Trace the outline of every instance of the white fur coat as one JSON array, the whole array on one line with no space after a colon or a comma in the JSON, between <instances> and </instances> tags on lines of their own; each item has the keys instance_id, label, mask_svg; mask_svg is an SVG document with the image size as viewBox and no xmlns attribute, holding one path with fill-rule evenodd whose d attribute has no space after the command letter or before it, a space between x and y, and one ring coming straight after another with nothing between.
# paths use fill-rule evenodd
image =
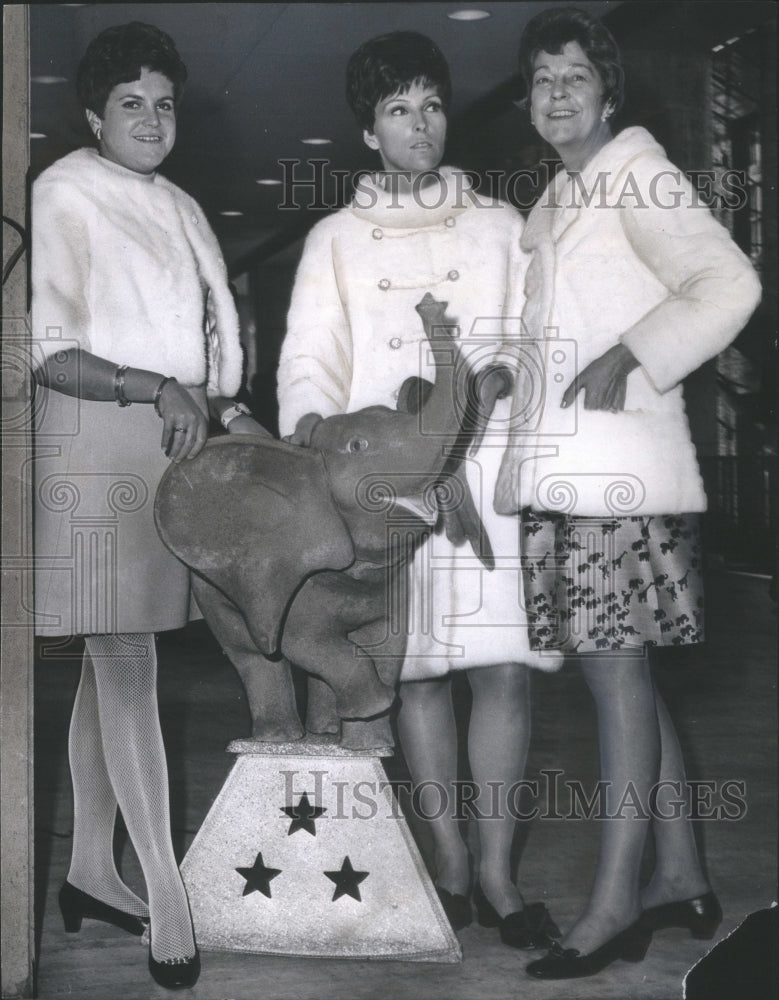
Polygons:
<instances>
[{"instance_id":1,"label":"white fur coat","mask_svg":"<svg viewBox=\"0 0 779 1000\"><path fill-rule=\"evenodd\" d=\"M361 181L352 204L318 223L309 234L296 277L278 375L281 434L290 434L300 416L312 411L327 416L378 404L395 407L398 388L408 376L421 375L434 379L434 370L426 361L427 350L422 321L414 308L427 292L449 304L448 314L459 322L462 346L473 353L476 365L491 360L496 338L501 339L505 316L520 317L523 302L521 283L509 279L525 270L525 257L518 244L524 222L511 207L496 200L477 205L465 174L442 167L441 181L415 195L386 191L369 177ZM484 347L484 339L493 343L492 354Z\"/></svg>"},{"instance_id":2,"label":"white fur coat","mask_svg":"<svg viewBox=\"0 0 779 1000\"><path fill-rule=\"evenodd\" d=\"M159 174L141 175L100 157L95 150L81 149L61 158L33 184L32 231L33 336L37 359L76 346L112 362L159 372L189 385L207 384L209 394L233 396L241 386L242 358L237 318L219 245L200 207L190 196Z\"/></svg>"},{"instance_id":3,"label":"white fur coat","mask_svg":"<svg viewBox=\"0 0 779 1000\"><path fill-rule=\"evenodd\" d=\"M525 507L588 516L684 513L705 510L706 500L684 407L681 380L726 347L742 329L760 299L760 286L752 265L694 193L688 181L647 131L638 127L625 129L597 153L576 180L560 170L529 216L521 245L532 254L525 285L526 362L515 394L513 435L495 491L497 509L506 513ZM574 375L621 340L641 363L628 377L625 410L618 413L584 410L582 392L568 409L560 408L561 397Z\"/></svg>"},{"instance_id":4,"label":"white fur coat","mask_svg":"<svg viewBox=\"0 0 779 1000\"><path fill-rule=\"evenodd\" d=\"M399 387L409 375L435 379L422 322L414 308L427 292L448 304L447 314L458 321L460 348L477 370L500 357L507 328L518 330L526 256L519 246L524 221L509 205L475 197L464 174L442 167L440 181L414 195L388 191L369 178L359 185L352 205L319 222L309 234L296 278L278 375L281 434L291 433L300 417L311 411L326 416L380 404L395 409ZM491 542L497 566L489 573L467 545L456 547L443 535L433 534L417 551L410 576L410 630L402 680L444 675L450 671L519 660L549 671L559 667L559 655L529 650L520 568L519 519L497 515L491 501L506 436L509 399L499 401L479 452L465 461L467 479Z\"/></svg>"}]
</instances>

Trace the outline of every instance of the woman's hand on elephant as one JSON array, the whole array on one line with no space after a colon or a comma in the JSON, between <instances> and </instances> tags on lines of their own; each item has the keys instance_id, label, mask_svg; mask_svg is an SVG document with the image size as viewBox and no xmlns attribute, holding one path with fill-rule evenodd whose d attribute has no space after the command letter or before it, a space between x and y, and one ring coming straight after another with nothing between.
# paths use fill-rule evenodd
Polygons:
<instances>
[{"instance_id":1,"label":"woman's hand on elephant","mask_svg":"<svg viewBox=\"0 0 779 1000\"><path fill-rule=\"evenodd\" d=\"M567 388L562 398L561 406L565 408L571 405L579 391L584 391L584 409L617 412L624 410L626 398L627 376L640 364L628 348L619 343L589 364L572 382Z\"/></svg>"},{"instance_id":2,"label":"woman's hand on elephant","mask_svg":"<svg viewBox=\"0 0 779 1000\"><path fill-rule=\"evenodd\" d=\"M163 428L161 445L166 455L174 462L195 458L205 445L208 433L208 419L186 390L175 381L169 381L164 387L158 402L158 409L163 421Z\"/></svg>"},{"instance_id":3,"label":"woman's hand on elephant","mask_svg":"<svg viewBox=\"0 0 779 1000\"><path fill-rule=\"evenodd\" d=\"M233 434L252 434L273 437L270 432L252 417L248 415L241 415L230 420L227 429L228 433Z\"/></svg>"},{"instance_id":4,"label":"woman's hand on elephant","mask_svg":"<svg viewBox=\"0 0 779 1000\"><path fill-rule=\"evenodd\" d=\"M311 435L314 427L324 419L319 413L311 412L301 417L297 422L295 429L293 433L282 438L284 442L305 447L310 447Z\"/></svg>"}]
</instances>

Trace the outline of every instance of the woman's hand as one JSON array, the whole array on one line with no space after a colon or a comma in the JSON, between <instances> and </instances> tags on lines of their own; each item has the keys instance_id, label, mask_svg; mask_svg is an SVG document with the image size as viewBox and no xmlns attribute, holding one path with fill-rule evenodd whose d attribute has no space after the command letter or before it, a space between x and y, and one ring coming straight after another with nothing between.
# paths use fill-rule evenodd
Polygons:
<instances>
[{"instance_id":1,"label":"woman's hand","mask_svg":"<svg viewBox=\"0 0 779 1000\"><path fill-rule=\"evenodd\" d=\"M163 420L163 429L161 445L166 455L177 463L185 459L194 459L200 452L206 443L208 432L208 419L186 390L175 381L169 381L163 388L158 403L158 410Z\"/></svg>"},{"instance_id":2,"label":"woman's hand","mask_svg":"<svg viewBox=\"0 0 779 1000\"><path fill-rule=\"evenodd\" d=\"M589 410L600 410L614 412L624 411L626 396L627 376L640 364L629 349L620 343L611 348L592 362L573 380L564 393L561 404L564 408L571 405L579 391L584 390L584 409Z\"/></svg>"},{"instance_id":3,"label":"woman's hand","mask_svg":"<svg viewBox=\"0 0 779 1000\"><path fill-rule=\"evenodd\" d=\"M231 420L227 427L228 434L251 434L264 436L274 438L270 432L251 416L247 415L241 415Z\"/></svg>"},{"instance_id":4,"label":"woman's hand","mask_svg":"<svg viewBox=\"0 0 779 1000\"><path fill-rule=\"evenodd\" d=\"M292 444L304 447L310 447L311 441L311 436L314 429L323 419L319 413L313 412L300 417L297 422L295 430L290 434L282 437L282 441Z\"/></svg>"}]
</instances>

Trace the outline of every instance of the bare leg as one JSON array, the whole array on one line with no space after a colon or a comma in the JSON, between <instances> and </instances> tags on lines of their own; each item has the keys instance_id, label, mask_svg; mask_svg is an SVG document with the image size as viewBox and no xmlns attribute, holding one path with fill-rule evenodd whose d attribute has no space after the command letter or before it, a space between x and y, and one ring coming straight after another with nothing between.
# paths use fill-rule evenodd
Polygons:
<instances>
[{"instance_id":1,"label":"bare leg","mask_svg":"<svg viewBox=\"0 0 779 1000\"><path fill-rule=\"evenodd\" d=\"M649 792L657 780L660 766L660 734L653 686L647 657L605 656L583 657L581 661L583 672L597 707L601 771L601 780L607 782L606 806L609 817L618 812L621 817L602 821L599 858L592 892L583 913L561 942L564 947L576 948L587 955L633 922L640 916L639 871L649 824L647 808ZM637 812L630 804L624 805L623 796L633 791L644 810Z\"/></svg>"},{"instance_id":2,"label":"bare leg","mask_svg":"<svg viewBox=\"0 0 779 1000\"><path fill-rule=\"evenodd\" d=\"M451 682L446 678L401 683L400 689L401 703L398 718L398 729L403 749L415 786L430 781L419 797L419 806L425 817L432 817L427 821L433 840L437 885L453 894L468 895L470 877L468 851L460 832L459 822L454 818L455 784L457 777L457 733L451 693ZM446 808L441 815L441 792L447 796Z\"/></svg>"},{"instance_id":3,"label":"bare leg","mask_svg":"<svg viewBox=\"0 0 779 1000\"><path fill-rule=\"evenodd\" d=\"M157 668L154 636L150 634L88 636L86 644L94 666L103 747L108 775L144 874L149 900L153 956L158 961L189 958L195 954L195 944L187 897L175 858L171 841L167 765L159 720L156 684Z\"/></svg>"},{"instance_id":4,"label":"bare leg","mask_svg":"<svg viewBox=\"0 0 779 1000\"><path fill-rule=\"evenodd\" d=\"M85 648L80 682L72 713L69 737L69 757L74 799L74 821L73 844L68 880L75 887L114 907L139 917L148 917L148 906L121 881L116 868L113 850L113 841L117 811L117 800L107 771L100 728L97 690L93 662Z\"/></svg>"},{"instance_id":5,"label":"bare leg","mask_svg":"<svg viewBox=\"0 0 779 1000\"><path fill-rule=\"evenodd\" d=\"M467 673L473 696L468 742L471 770L477 793L474 803L479 812L478 831L480 850L478 880L485 895L502 918L523 908L522 896L511 878L510 855L516 824L509 809L508 794L513 785L523 779L530 737L530 681L528 668L515 662L488 667L471 669Z\"/></svg>"},{"instance_id":6,"label":"bare leg","mask_svg":"<svg viewBox=\"0 0 779 1000\"><path fill-rule=\"evenodd\" d=\"M685 808L677 818L664 819L653 816L652 823L655 844L656 866L651 880L642 893L642 906L647 908L669 902L688 900L707 893L710 888L701 866L689 816ZM663 699L657 692L655 698L660 729L661 751L660 780L678 782L682 790L682 795L673 794L673 798L688 800L684 762L676 731ZM664 812L671 813L663 807Z\"/></svg>"}]
</instances>

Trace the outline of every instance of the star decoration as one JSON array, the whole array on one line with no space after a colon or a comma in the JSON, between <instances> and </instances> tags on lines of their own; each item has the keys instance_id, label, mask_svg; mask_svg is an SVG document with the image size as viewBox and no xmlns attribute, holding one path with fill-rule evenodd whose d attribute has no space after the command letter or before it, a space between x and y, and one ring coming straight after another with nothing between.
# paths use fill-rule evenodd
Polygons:
<instances>
[{"instance_id":1,"label":"star decoration","mask_svg":"<svg viewBox=\"0 0 779 1000\"><path fill-rule=\"evenodd\" d=\"M324 871L325 876L335 883L336 887L332 898L333 902L346 894L358 901L362 901L358 886L370 873L366 871L355 871L348 856L346 856L339 871Z\"/></svg>"},{"instance_id":2,"label":"star decoration","mask_svg":"<svg viewBox=\"0 0 779 1000\"><path fill-rule=\"evenodd\" d=\"M308 799L307 793L304 792L296 806L281 807L281 809L292 821L288 830L288 837L300 829L305 830L313 836L316 836L315 821L325 812L326 808L311 805Z\"/></svg>"},{"instance_id":3,"label":"star decoration","mask_svg":"<svg viewBox=\"0 0 779 1000\"><path fill-rule=\"evenodd\" d=\"M235 869L246 881L242 895L246 896L255 891L259 891L268 898L271 898L270 881L283 871L265 866L261 851L256 858L254 864L251 868L239 867Z\"/></svg>"}]
</instances>

